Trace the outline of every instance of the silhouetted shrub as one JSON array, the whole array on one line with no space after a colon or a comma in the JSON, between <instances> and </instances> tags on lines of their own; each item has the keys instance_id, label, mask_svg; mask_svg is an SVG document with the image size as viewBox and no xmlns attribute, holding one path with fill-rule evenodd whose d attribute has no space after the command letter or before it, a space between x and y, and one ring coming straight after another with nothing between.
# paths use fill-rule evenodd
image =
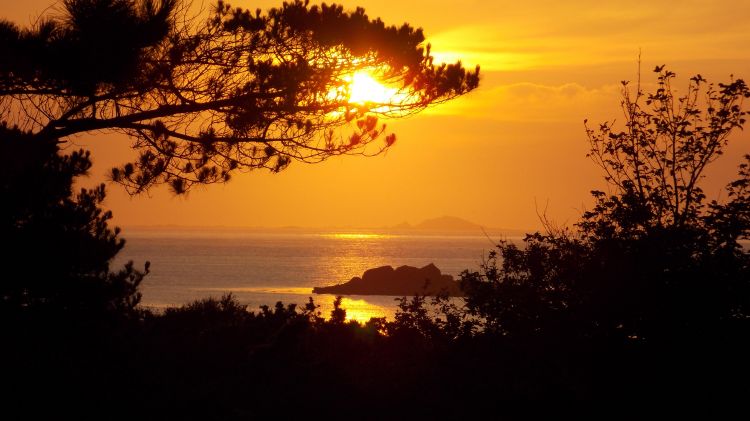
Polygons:
<instances>
[{"instance_id":1,"label":"silhouetted shrub","mask_svg":"<svg viewBox=\"0 0 750 421\"><path fill-rule=\"evenodd\" d=\"M0 130L0 146L4 160L0 170L0 194L4 198L0 207L0 236L3 252L0 258L5 271L0 288L0 306L5 314L37 314L47 313L53 318L76 318L89 321L135 314L141 296L137 289L146 272L135 271L131 261L118 271L110 271L110 262L125 244L118 236L120 230L107 227L112 214L99 208L105 196L104 184L74 193L73 185L76 178L86 174L91 165L89 153L82 150L62 154L55 139L45 139L28 134L17 129L3 126Z\"/></svg>"},{"instance_id":2,"label":"silhouetted shrub","mask_svg":"<svg viewBox=\"0 0 750 421\"><path fill-rule=\"evenodd\" d=\"M528 234L521 244L501 242L479 271L466 271L461 275L468 313L480 320L480 334L503 338L507 346L534 349L555 349L539 355L540 361L555 361L567 371L577 372L584 396L612 399L616 397L691 397L696 399L736 397L749 390L742 379L750 373L750 366L742 355L750 350L750 251L739 244L750 237L750 174L747 155L739 168L738 178L726 187L725 202L707 202L700 186L705 167L721 155L732 131L743 126L747 112L741 109L742 99L750 97L750 91L741 79L703 89L706 82L699 76L693 77L685 95L678 98L670 84L675 75L659 66L656 92L646 95L639 88L634 99L623 84L624 129L618 132L609 122L588 130L592 159L603 168L611 193L592 192L596 203L572 229L548 227L547 233ZM564 362L552 357L550 352L568 357Z\"/></svg>"},{"instance_id":3,"label":"silhouetted shrub","mask_svg":"<svg viewBox=\"0 0 750 421\"><path fill-rule=\"evenodd\" d=\"M657 91L647 95L639 89L633 99L624 81L623 104L626 119L623 131L616 131L610 123L603 123L598 130L586 129L591 143L591 157L602 167L613 194L594 191L595 206L582 217L575 230L552 230L527 236L522 247L505 241L499 245L481 272L465 272L461 278L469 294L466 305L471 313L483 317L486 330L518 336L541 333L564 332L587 336L612 336L631 341L655 340L677 334L693 335L710 330L718 323L750 317L750 252L738 244L750 234L750 180L747 162L740 165L739 178L726 187L727 201L706 203L701 184L705 167L721 155L732 130L743 126L747 112L741 109L741 100L750 96L750 91L741 79L703 89L706 82L699 76L693 77L685 95L678 98L670 84L675 75L659 66Z\"/></svg>"}]
</instances>

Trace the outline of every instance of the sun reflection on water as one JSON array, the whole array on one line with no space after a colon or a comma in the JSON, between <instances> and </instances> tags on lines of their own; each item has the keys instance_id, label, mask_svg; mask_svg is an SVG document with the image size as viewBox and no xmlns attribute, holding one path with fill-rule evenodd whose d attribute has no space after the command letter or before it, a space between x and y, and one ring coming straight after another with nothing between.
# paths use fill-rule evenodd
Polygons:
<instances>
[{"instance_id":1,"label":"sun reflection on water","mask_svg":"<svg viewBox=\"0 0 750 421\"><path fill-rule=\"evenodd\" d=\"M329 238L343 240L369 240L371 239L376 240L380 239L391 238L391 235L372 233L350 233L332 233L322 234L321 236L325 238Z\"/></svg>"},{"instance_id":2,"label":"sun reflection on water","mask_svg":"<svg viewBox=\"0 0 750 421\"><path fill-rule=\"evenodd\" d=\"M393 315L393 310L388 310L380 306L364 300L365 299L355 299L343 297L342 300L342 306L346 311L346 320L349 321L353 320L361 323L365 323L372 318L388 317Z\"/></svg>"},{"instance_id":3,"label":"sun reflection on water","mask_svg":"<svg viewBox=\"0 0 750 421\"><path fill-rule=\"evenodd\" d=\"M329 318L334 307L335 295L326 294L322 295L313 294L310 288L305 287L299 288L288 287L284 288L274 287L239 287L218 286L210 287L189 288L189 290L197 293L195 299L203 298L207 295L217 298L230 293L243 304L247 305L248 310L257 312L261 305L268 305L272 307L276 300L286 305L294 303L301 309L311 296L312 297L319 313L325 320ZM364 298L352 298L344 296L340 305L346 312L346 320L364 323L373 318L384 318L392 319L395 313L396 305L392 297L380 296ZM165 308L171 306L167 304L161 305L151 303L148 308Z\"/></svg>"}]
</instances>

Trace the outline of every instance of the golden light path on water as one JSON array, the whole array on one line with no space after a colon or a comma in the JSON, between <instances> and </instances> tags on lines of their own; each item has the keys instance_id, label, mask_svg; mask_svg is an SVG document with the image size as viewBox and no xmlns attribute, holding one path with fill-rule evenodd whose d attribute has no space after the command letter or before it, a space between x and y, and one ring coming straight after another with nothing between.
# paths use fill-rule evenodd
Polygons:
<instances>
[{"instance_id":1,"label":"golden light path on water","mask_svg":"<svg viewBox=\"0 0 750 421\"><path fill-rule=\"evenodd\" d=\"M380 239L391 238L394 236L390 235L373 233L330 233L320 235L325 238L328 238L344 240L368 240L372 239L375 240Z\"/></svg>"},{"instance_id":2,"label":"golden light path on water","mask_svg":"<svg viewBox=\"0 0 750 421\"><path fill-rule=\"evenodd\" d=\"M262 305L273 309L278 301L285 306L294 303L300 309L312 298L321 317L330 317L336 295L331 294L313 294L314 287L322 287L345 283L371 269L389 265L395 268L404 265L420 267L433 263L444 272L456 276L462 270L476 266L487 247L487 238L427 236L384 232L377 230L342 229L319 232L232 230L157 230L129 231L127 246L121 262L150 260L152 271L142 286L143 298L142 305L155 310L179 306L209 297L218 298L229 293L249 311L258 312ZM366 295L349 295L342 298L342 308L346 310L347 319L365 322L374 317L393 320L398 309L396 296Z\"/></svg>"},{"instance_id":3,"label":"golden light path on water","mask_svg":"<svg viewBox=\"0 0 750 421\"><path fill-rule=\"evenodd\" d=\"M354 296L353 297L343 296L341 305L346 311L346 320L353 320L363 323L373 318L392 318L396 307L396 303L393 297ZM311 288L299 287L280 288L276 287L243 287L225 288L204 288L200 290L207 292L221 292L267 294L282 294L290 297L297 296L296 300L287 301L297 303L300 308L307 302L308 298L312 295L322 317L328 318L334 308L333 303L335 296L326 294L313 296ZM374 241L395 238L396 235L367 232L334 232L317 234L322 238L345 241ZM352 275L351 266L355 266L357 262L346 258L339 257L330 259L333 264L331 269L335 268L341 274L330 277L344 283L346 276L361 275L361 273L356 273ZM361 257L354 259L361 261Z\"/></svg>"},{"instance_id":4,"label":"golden light path on water","mask_svg":"<svg viewBox=\"0 0 750 421\"><path fill-rule=\"evenodd\" d=\"M364 323L373 318L392 318L396 304L395 300L391 297L386 299L390 302L390 306L380 305L367 300L370 297L351 297L343 296L341 306L346 312L346 320L350 321L352 320ZM298 309L302 308L312 294L310 288L274 288L252 287L237 287L233 288L221 287L211 288L196 288L193 290L208 293L219 293L224 294L229 292L235 294L251 293L258 294L280 294L290 296L298 296L298 300L290 301L298 304ZM333 303L335 295L325 295L314 296L314 301L317 306L321 317L328 318L334 308ZM270 302L267 305L272 308L274 303Z\"/></svg>"},{"instance_id":5,"label":"golden light path on water","mask_svg":"<svg viewBox=\"0 0 750 421\"><path fill-rule=\"evenodd\" d=\"M346 297L342 297L342 306L346 311L346 320L355 320L361 323L363 323L373 318L387 317L393 310L387 310L380 306L374 304L363 299L355 299Z\"/></svg>"}]
</instances>

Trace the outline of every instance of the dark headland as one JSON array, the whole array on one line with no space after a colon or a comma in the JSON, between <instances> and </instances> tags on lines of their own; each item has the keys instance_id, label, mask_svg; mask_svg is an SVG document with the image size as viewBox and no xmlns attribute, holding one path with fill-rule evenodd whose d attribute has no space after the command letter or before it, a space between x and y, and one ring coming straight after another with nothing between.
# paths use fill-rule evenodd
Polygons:
<instances>
[{"instance_id":1,"label":"dark headland","mask_svg":"<svg viewBox=\"0 0 750 421\"><path fill-rule=\"evenodd\" d=\"M398 295L402 296L421 295L433 295L444 294L450 296L463 296L459 283L450 275L443 274L434 264L431 263L421 268L410 266L401 266L395 269L391 266L384 266L367 270L361 277L354 277L346 283L330 286L313 288L313 293L320 294L361 295Z\"/></svg>"}]
</instances>

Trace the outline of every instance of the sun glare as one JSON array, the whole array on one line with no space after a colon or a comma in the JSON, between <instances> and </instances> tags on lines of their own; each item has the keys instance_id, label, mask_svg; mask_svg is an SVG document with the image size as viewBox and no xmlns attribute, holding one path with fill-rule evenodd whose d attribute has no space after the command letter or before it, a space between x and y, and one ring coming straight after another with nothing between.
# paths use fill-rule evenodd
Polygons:
<instances>
[{"instance_id":1,"label":"sun glare","mask_svg":"<svg viewBox=\"0 0 750 421\"><path fill-rule=\"evenodd\" d=\"M365 323L372 318L387 317L390 312L386 309L380 306L362 299L343 298L342 302L342 306L346 311L346 321L357 321L361 323Z\"/></svg>"},{"instance_id":2,"label":"sun glare","mask_svg":"<svg viewBox=\"0 0 750 421\"><path fill-rule=\"evenodd\" d=\"M384 86L376 80L366 71L358 71L351 76L349 82L349 102L360 104L370 103L381 104L388 104L393 102L397 93L397 89Z\"/></svg>"},{"instance_id":3,"label":"sun glare","mask_svg":"<svg viewBox=\"0 0 750 421\"><path fill-rule=\"evenodd\" d=\"M371 69L364 69L345 75L341 79L342 83L328 93L327 100L344 101L355 108L365 108L365 111L379 113L392 113L397 111L408 102L408 94L396 87L390 86L379 81L375 72ZM342 112L338 110L331 114L338 116Z\"/></svg>"}]
</instances>

